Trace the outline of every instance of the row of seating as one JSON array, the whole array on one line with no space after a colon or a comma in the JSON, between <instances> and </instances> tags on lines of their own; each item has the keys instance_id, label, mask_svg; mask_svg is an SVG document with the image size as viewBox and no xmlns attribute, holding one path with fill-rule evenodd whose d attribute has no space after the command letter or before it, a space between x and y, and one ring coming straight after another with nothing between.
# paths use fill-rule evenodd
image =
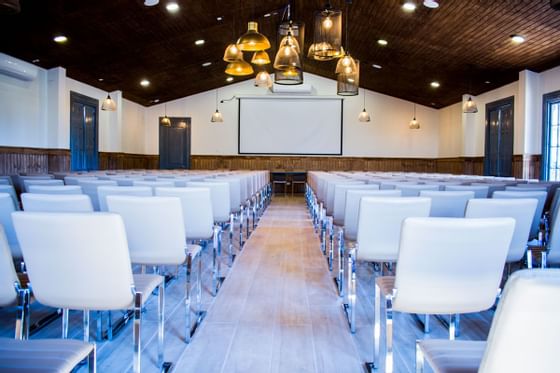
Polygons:
<instances>
[{"instance_id":1,"label":"row of seating","mask_svg":"<svg viewBox=\"0 0 560 373\"><path fill-rule=\"evenodd\" d=\"M386 346L385 371L392 371L392 311L424 314L425 332L429 332L429 315L451 315L449 326L449 339L455 339L459 324L459 314L482 311L492 306L501 283L505 264L521 262L527 252L527 265L531 267L531 252L526 250L529 238L540 238L539 245L546 245L541 228L541 216L550 191L554 194L556 185L549 183L521 183L512 190L494 190L489 200L487 194L475 196L479 186L488 189L489 185L454 185L462 176L442 179L441 175L422 175L422 185L415 174L412 180L394 180L396 175L361 173L331 173L310 172L306 197L316 230L321 240L321 249L326 256L331 270L333 261L338 261L337 279L339 294L343 296L351 331L355 332L356 264L358 260L377 263L383 275L386 268L396 269L396 276L377 276L375 292L374 360L366 366L371 370L380 366L381 331L385 330ZM549 204L553 207L547 214L552 225L548 250L553 249L560 231L556 217L558 206L557 197ZM356 241L350 250L345 250L345 240ZM494 188L498 188L498 180L486 179ZM334 243L338 239L338 256L334 258ZM384 314L380 313L382 304L386 305ZM385 329L381 328L381 321L385 319ZM549 251L549 257L560 250ZM395 179L400 179L406 175L398 174ZM504 182L499 188L507 189ZM333 234L338 227L338 235Z\"/></svg>"},{"instance_id":2,"label":"row of seating","mask_svg":"<svg viewBox=\"0 0 560 373\"><path fill-rule=\"evenodd\" d=\"M133 371L140 371L140 328L142 311L149 295L157 289L158 299L158 364L163 370L166 365L163 354L164 330L164 278L159 270L159 266L185 266L185 341L189 342L192 334L191 319L192 307L191 280L195 259L199 262L195 291L195 308L196 322L201 321L201 250L211 241L213 249L213 295L219 290L220 281L221 231L230 229L229 253L230 264L233 260L232 243L235 218L241 231L245 213L247 217L247 236L249 232L249 214L253 214L253 228L269 202L270 192L267 173L263 172L223 173L207 174L201 181L186 181L182 186L157 180L143 180L149 184L130 186L118 186L112 181L96 179L92 176L79 176L78 185L69 186L28 184L27 192L20 195L24 211L17 212L11 194L0 193L0 215L9 237L4 237L4 230L0 228L0 246L4 246L2 264L11 267L0 275L0 307L19 302L19 312L16 323L16 337L25 338L29 324L28 306L32 297L45 306L62 309L62 337L68 336L68 314L70 309L83 311L84 341L89 341L89 312L130 309L133 320L134 356ZM27 288L19 281L12 263L12 255L21 258L30 282ZM58 194L62 190L66 193L69 187L88 194ZM131 265L141 265L141 274L133 274ZM146 267L154 267L154 273L146 275ZM112 319L109 314L108 335L112 329ZM98 201L100 212L95 212L94 199ZM54 194L48 194L50 188L54 188ZM18 284L16 293L13 286L14 282ZM240 234L240 249L243 242ZM78 361L86 357L81 354ZM43 193L36 193L35 187Z\"/></svg>"}]
</instances>

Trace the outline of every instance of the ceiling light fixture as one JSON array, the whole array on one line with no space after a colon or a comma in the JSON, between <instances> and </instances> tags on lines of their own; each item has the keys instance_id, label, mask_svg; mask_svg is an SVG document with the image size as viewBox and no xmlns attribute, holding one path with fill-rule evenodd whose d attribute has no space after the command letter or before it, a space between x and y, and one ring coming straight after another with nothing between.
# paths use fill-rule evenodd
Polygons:
<instances>
[{"instance_id":1,"label":"ceiling light fixture","mask_svg":"<svg viewBox=\"0 0 560 373\"><path fill-rule=\"evenodd\" d=\"M439 7L439 5L438 1L434 0L424 0L423 3L424 6L433 9L435 9Z\"/></svg>"},{"instance_id":2,"label":"ceiling light fixture","mask_svg":"<svg viewBox=\"0 0 560 373\"><path fill-rule=\"evenodd\" d=\"M243 51L253 51L266 50L271 47L269 40L262 34L258 32L258 23L253 21L248 22L248 27L247 32L240 37L237 41L238 47Z\"/></svg>"},{"instance_id":3,"label":"ceiling light fixture","mask_svg":"<svg viewBox=\"0 0 560 373\"><path fill-rule=\"evenodd\" d=\"M256 87L269 88L273 86L272 78L268 72L268 71L264 70L257 73L254 84Z\"/></svg>"},{"instance_id":4,"label":"ceiling light fixture","mask_svg":"<svg viewBox=\"0 0 560 373\"><path fill-rule=\"evenodd\" d=\"M299 47L304 45L304 24L300 22L296 22L291 19L291 4L288 4L284 11L285 19L283 15L282 21L278 27L277 38L280 41L278 47L273 66L274 70L274 83L282 85L297 85L303 83L303 68L302 64L303 60L302 49Z\"/></svg>"},{"instance_id":5,"label":"ceiling light fixture","mask_svg":"<svg viewBox=\"0 0 560 373\"><path fill-rule=\"evenodd\" d=\"M366 104L365 106L366 98L366 91L364 87L363 90L363 111L359 113L358 120L361 122L370 122L371 120L369 113L366 110Z\"/></svg>"},{"instance_id":6,"label":"ceiling light fixture","mask_svg":"<svg viewBox=\"0 0 560 373\"><path fill-rule=\"evenodd\" d=\"M116 111L116 103L110 96L110 94L108 94L106 99L102 102L101 110L106 111Z\"/></svg>"},{"instance_id":7,"label":"ceiling light fixture","mask_svg":"<svg viewBox=\"0 0 560 373\"><path fill-rule=\"evenodd\" d=\"M213 123L219 123L223 122L223 117L218 108L218 89L216 89L216 96L215 94L216 100L216 109L214 113L212 114L211 121Z\"/></svg>"},{"instance_id":8,"label":"ceiling light fixture","mask_svg":"<svg viewBox=\"0 0 560 373\"><path fill-rule=\"evenodd\" d=\"M438 88L440 87L440 83L436 81L432 81L430 84L431 87L434 88Z\"/></svg>"},{"instance_id":9,"label":"ceiling light fixture","mask_svg":"<svg viewBox=\"0 0 560 373\"><path fill-rule=\"evenodd\" d=\"M254 52L253 56L251 60L251 63L257 65L263 65L270 64L271 62L269 56L267 52L263 50L264 51L260 51Z\"/></svg>"},{"instance_id":10,"label":"ceiling light fixture","mask_svg":"<svg viewBox=\"0 0 560 373\"><path fill-rule=\"evenodd\" d=\"M337 75L337 95L349 96L359 95L359 61L351 57L349 50L349 33L348 29L349 21L349 8L352 1L350 0L346 0L346 5L345 42L345 48L346 46L345 55L338 62L335 71Z\"/></svg>"},{"instance_id":11,"label":"ceiling light fixture","mask_svg":"<svg viewBox=\"0 0 560 373\"><path fill-rule=\"evenodd\" d=\"M467 101L465 103L463 109L463 113L477 113L478 111L476 103L473 99L472 101L472 96L469 95L469 97Z\"/></svg>"},{"instance_id":12,"label":"ceiling light fixture","mask_svg":"<svg viewBox=\"0 0 560 373\"><path fill-rule=\"evenodd\" d=\"M68 40L68 38L66 36L62 35L58 35L53 38L53 40L57 43L62 44L67 42Z\"/></svg>"},{"instance_id":13,"label":"ceiling light fixture","mask_svg":"<svg viewBox=\"0 0 560 373\"><path fill-rule=\"evenodd\" d=\"M237 45L237 44L232 43L227 46L225 51L224 53L223 60L227 62L233 62L244 58L242 52Z\"/></svg>"},{"instance_id":14,"label":"ceiling light fixture","mask_svg":"<svg viewBox=\"0 0 560 373\"><path fill-rule=\"evenodd\" d=\"M378 64L372 64L372 67L376 69L382 69L382 66Z\"/></svg>"},{"instance_id":15,"label":"ceiling light fixture","mask_svg":"<svg viewBox=\"0 0 560 373\"><path fill-rule=\"evenodd\" d=\"M387 40L383 39L379 39L378 38L377 43L382 46L387 46L388 44Z\"/></svg>"},{"instance_id":16,"label":"ceiling light fixture","mask_svg":"<svg viewBox=\"0 0 560 373\"><path fill-rule=\"evenodd\" d=\"M415 1L413 0L407 0L403 3L402 8L403 10L407 12L411 12L415 10L417 6Z\"/></svg>"},{"instance_id":17,"label":"ceiling light fixture","mask_svg":"<svg viewBox=\"0 0 560 373\"><path fill-rule=\"evenodd\" d=\"M220 22L224 19L223 18L222 16L218 16L217 18L216 16L216 19L219 23Z\"/></svg>"},{"instance_id":18,"label":"ceiling light fixture","mask_svg":"<svg viewBox=\"0 0 560 373\"><path fill-rule=\"evenodd\" d=\"M525 42L525 38L523 36L515 34L510 36L512 42L516 44L520 44L524 42Z\"/></svg>"},{"instance_id":19,"label":"ceiling light fixture","mask_svg":"<svg viewBox=\"0 0 560 373\"><path fill-rule=\"evenodd\" d=\"M235 79L232 77L227 77L226 80L226 82L231 82Z\"/></svg>"},{"instance_id":20,"label":"ceiling light fixture","mask_svg":"<svg viewBox=\"0 0 560 373\"><path fill-rule=\"evenodd\" d=\"M212 65L212 62L206 62L202 64L202 67L208 67Z\"/></svg>"},{"instance_id":21,"label":"ceiling light fixture","mask_svg":"<svg viewBox=\"0 0 560 373\"><path fill-rule=\"evenodd\" d=\"M143 87L148 87L150 85L150 81L146 79L144 79L140 81L140 85Z\"/></svg>"},{"instance_id":22,"label":"ceiling light fixture","mask_svg":"<svg viewBox=\"0 0 560 373\"><path fill-rule=\"evenodd\" d=\"M227 66L225 72L229 75L240 76L244 76L253 74L254 71L252 66L248 63L242 59L240 59L233 62L230 62Z\"/></svg>"},{"instance_id":23,"label":"ceiling light fixture","mask_svg":"<svg viewBox=\"0 0 560 373\"><path fill-rule=\"evenodd\" d=\"M199 39L195 41L195 45L200 46L204 45L205 44L205 40L203 39Z\"/></svg>"},{"instance_id":24,"label":"ceiling light fixture","mask_svg":"<svg viewBox=\"0 0 560 373\"><path fill-rule=\"evenodd\" d=\"M173 1L169 1L166 5L166 9L171 13L175 13L179 10L179 6L177 2Z\"/></svg>"},{"instance_id":25,"label":"ceiling light fixture","mask_svg":"<svg viewBox=\"0 0 560 373\"><path fill-rule=\"evenodd\" d=\"M340 10L333 9L329 1L326 5L324 10L315 12L314 19L313 42L308 51L308 57L316 60L323 61L331 60L339 57L343 55L342 44L342 11Z\"/></svg>"},{"instance_id":26,"label":"ceiling light fixture","mask_svg":"<svg viewBox=\"0 0 560 373\"><path fill-rule=\"evenodd\" d=\"M409 129L420 129L420 124L418 120L417 122L416 115L416 105L414 102L414 113L413 118L410 122L409 125Z\"/></svg>"},{"instance_id":27,"label":"ceiling light fixture","mask_svg":"<svg viewBox=\"0 0 560 373\"><path fill-rule=\"evenodd\" d=\"M166 104L164 104L164 117L160 119L161 126L162 125L168 127L172 126L171 125L171 121L169 117L167 116L166 111Z\"/></svg>"},{"instance_id":28,"label":"ceiling light fixture","mask_svg":"<svg viewBox=\"0 0 560 373\"><path fill-rule=\"evenodd\" d=\"M154 6L158 4L159 2L159 0L145 0L144 3L145 6Z\"/></svg>"}]
</instances>

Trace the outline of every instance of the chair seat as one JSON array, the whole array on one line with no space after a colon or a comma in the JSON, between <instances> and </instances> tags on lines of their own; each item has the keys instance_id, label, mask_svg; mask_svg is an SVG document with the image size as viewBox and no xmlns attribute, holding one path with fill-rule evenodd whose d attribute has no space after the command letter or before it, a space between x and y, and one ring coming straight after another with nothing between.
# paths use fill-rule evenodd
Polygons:
<instances>
[{"instance_id":1,"label":"chair seat","mask_svg":"<svg viewBox=\"0 0 560 373\"><path fill-rule=\"evenodd\" d=\"M95 345L76 340L66 339L22 340L8 339L2 338L0 341L0 372L70 372L81 361L87 357Z\"/></svg>"},{"instance_id":2,"label":"chair seat","mask_svg":"<svg viewBox=\"0 0 560 373\"><path fill-rule=\"evenodd\" d=\"M486 347L486 341L462 341L456 340L452 341L446 340L422 340L419 345L424 357L431 365L435 373L477 373Z\"/></svg>"},{"instance_id":3,"label":"chair seat","mask_svg":"<svg viewBox=\"0 0 560 373\"><path fill-rule=\"evenodd\" d=\"M188 244L186 250L186 254L188 255L190 254L193 258L200 254L202 248L200 245L192 244Z\"/></svg>"},{"instance_id":4,"label":"chair seat","mask_svg":"<svg viewBox=\"0 0 560 373\"><path fill-rule=\"evenodd\" d=\"M380 277L376 277L375 281L377 285L378 285L381 291L383 296L386 296L392 294L393 292L394 287L395 283L395 276L382 276Z\"/></svg>"},{"instance_id":5,"label":"chair seat","mask_svg":"<svg viewBox=\"0 0 560 373\"><path fill-rule=\"evenodd\" d=\"M164 277L159 275L149 274L134 274L133 276L135 287L137 292L140 292L145 295L142 298L143 305L149 297L147 296L150 294L164 281ZM133 303L130 305L131 309L134 305Z\"/></svg>"}]
</instances>

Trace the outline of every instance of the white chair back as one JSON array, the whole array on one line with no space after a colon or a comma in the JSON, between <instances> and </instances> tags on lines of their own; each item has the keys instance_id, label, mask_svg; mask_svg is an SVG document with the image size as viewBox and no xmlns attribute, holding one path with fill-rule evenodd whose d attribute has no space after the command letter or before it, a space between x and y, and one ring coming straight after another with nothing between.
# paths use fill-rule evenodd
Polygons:
<instances>
[{"instance_id":1,"label":"white chair back","mask_svg":"<svg viewBox=\"0 0 560 373\"><path fill-rule=\"evenodd\" d=\"M520 191L497 191L493 193L492 198L503 198L507 199L514 198L534 198L538 200L538 203L532 218L532 223L529 238L537 238L541 219L543 213L544 207L547 197L547 191L534 191L531 189L527 188Z\"/></svg>"},{"instance_id":2,"label":"white chair back","mask_svg":"<svg viewBox=\"0 0 560 373\"><path fill-rule=\"evenodd\" d=\"M19 259L22 257L17 238L13 225L11 214L16 211L13 204L12 198L9 194L5 193L0 193L0 225L2 225L7 238L8 243L13 257Z\"/></svg>"},{"instance_id":3,"label":"white chair back","mask_svg":"<svg viewBox=\"0 0 560 373\"><path fill-rule=\"evenodd\" d=\"M556 264L554 265L560 264L560 219L556 218L552 219L550 227L550 233L547 245L547 264Z\"/></svg>"},{"instance_id":4,"label":"white chair back","mask_svg":"<svg viewBox=\"0 0 560 373\"><path fill-rule=\"evenodd\" d=\"M64 176L64 184L67 185L80 185L81 180L82 181L89 181L100 180L95 176Z\"/></svg>"},{"instance_id":5,"label":"white chair back","mask_svg":"<svg viewBox=\"0 0 560 373\"><path fill-rule=\"evenodd\" d=\"M399 184L394 188L402 191L402 197L415 197L419 196L421 191L439 191L439 185L435 184L425 184L411 185Z\"/></svg>"},{"instance_id":6,"label":"white chair back","mask_svg":"<svg viewBox=\"0 0 560 373\"><path fill-rule=\"evenodd\" d=\"M396 262L398 253L401 226L404 219L410 217L428 217L430 212L430 207L431 199L422 197L409 198L393 197L368 197L361 198L360 205L357 238L358 249L357 254L357 259L362 260L376 262Z\"/></svg>"},{"instance_id":7,"label":"white chair back","mask_svg":"<svg viewBox=\"0 0 560 373\"><path fill-rule=\"evenodd\" d=\"M55 179L24 179L23 182L24 188L23 192L29 192L29 186L32 185L55 186L63 186L64 184L63 180Z\"/></svg>"},{"instance_id":8,"label":"white chair back","mask_svg":"<svg viewBox=\"0 0 560 373\"><path fill-rule=\"evenodd\" d=\"M180 198L172 197L147 197L110 195L106 197L109 211L119 214L122 218L125 225L131 259L133 263L154 265L167 264L182 264L186 258L186 240Z\"/></svg>"},{"instance_id":9,"label":"white chair back","mask_svg":"<svg viewBox=\"0 0 560 373\"><path fill-rule=\"evenodd\" d=\"M216 222L224 222L229 221L230 207L230 197L229 184L225 182L188 182L186 187L201 187L210 189L212 202L213 216Z\"/></svg>"},{"instance_id":10,"label":"white chair back","mask_svg":"<svg viewBox=\"0 0 560 373\"><path fill-rule=\"evenodd\" d=\"M327 184L327 189L325 205L327 216L334 216L334 207L335 191L337 186L342 185L361 185L366 184L362 181L360 181L349 179L343 179L341 180L328 180L326 186Z\"/></svg>"},{"instance_id":11,"label":"white chair back","mask_svg":"<svg viewBox=\"0 0 560 373\"><path fill-rule=\"evenodd\" d=\"M99 202L100 211L108 211L107 202L106 198L110 195L124 195L144 197L148 197L153 196L153 191L151 187L147 186L100 186L97 190Z\"/></svg>"},{"instance_id":12,"label":"white chair back","mask_svg":"<svg viewBox=\"0 0 560 373\"><path fill-rule=\"evenodd\" d=\"M352 183L336 184L334 192L333 209L333 218L334 224L342 226L344 223L344 218L346 202L346 194L348 190L353 189L359 189L364 190L369 189L374 190L378 190L380 186L373 184L366 184L363 182L355 182L357 183Z\"/></svg>"},{"instance_id":13,"label":"white chair back","mask_svg":"<svg viewBox=\"0 0 560 373\"><path fill-rule=\"evenodd\" d=\"M353 240L357 238L360 203L361 198L366 196L387 197L401 197L401 191L395 190L358 189L349 189L346 193L346 203L344 213L344 232L346 239Z\"/></svg>"},{"instance_id":14,"label":"white chair back","mask_svg":"<svg viewBox=\"0 0 560 373\"><path fill-rule=\"evenodd\" d=\"M431 198L431 204L430 217L451 217L464 218L466 206L469 199L473 199L475 194L473 191L420 191L420 197L427 197Z\"/></svg>"},{"instance_id":15,"label":"white chair back","mask_svg":"<svg viewBox=\"0 0 560 373\"><path fill-rule=\"evenodd\" d=\"M0 175L0 185L13 185L13 182L11 177L7 175Z\"/></svg>"},{"instance_id":16,"label":"white chair back","mask_svg":"<svg viewBox=\"0 0 560 373\"><path fill-rule=\"evenodd\" d=\"M527 198L529 199L472 199L468 201L465 216L467 218L486 218L509 217L514 218L516 222L514 231L506 261L509 263L520 261L523 257L526 251L529 234L533 217L537 204L537 199Z\"/></svg>"},{"instance_id":17,"label":"white chair back","mask_svg":"<svg viewBox=\"0 0 560 373\"><path fill-rule=\"evenodd\" d=\"M473 191L475 194L475 198L488 198L489 188L487 185L446 185L445 188L446 191Z\"/></svg>"},{"instance_id":18,"label":"white chair back","mask_svg":"<svg viewBox=\"0 0 560 373\"><path fill-rule=\"evenodd\" d=\"M512 373L533 372L552 373L558 371L558 338L560 331L560 270L556 269L517 271L509 279L493 319L483 357L478 372L482 373L505 372Z\"/></svg>"},{"instance_id":19,"label":"white chair back","mask_svg":"<svg viewBox=\"0 0 560 373\"><path fill-rule=\"evenodd\" d=\"M16 210L20 210L19 203L15 189L13 185L9 185L5 184L7 185L0 185L0 193L8 193L12 199L14 207Z\"/></svg>"},{"instance_id":20,"label":"white chair back","mask_svg":"<svg viewBox=\"0 0 560 373\"><path fill-rule=\"evenodd\" d=\"M21 196L24 211L33 212L93 212L93 207L89 196L82 194L49 194L27 193L23 193Z\"/></svg>"},{"instance_id":21,"label":"white chair back","mask_svg":"<svg viewBox=\"0 0 560 373\"><path fill-rule=\"evenodd\" d=\"M28 193L51 194L82 194L81 186L77 185L66 185L58 186L38 185L34 185L32 184L28 186Z\"/></svg>"},{"instance_id":22,"label":"white chair back","mask_svg":"<svg viewBox=\"0 0 560 373\"><path fill-rule=\"evenodd\" d=\"M239 179L235 179L230 177L218 177L211 179L205 179L204 182L217 182L224 183L224 182L228 183L230 195L229 202L230 200L230 212L238 213L240 211L241 197L241 184Z\"/></svg>"},{"instance_id":23,"label":"white chair back","mask_svg":"<svg viewBox=\"0 0 560 373\"><path fill-rule=\"evenodd\" d=\"M0 307L10 306L16 304L17 296L14 284L18 282L18 278L15 269L9 245L2 225L0 225Z\"/></svg>"},{"instance_id":24,"label":"white chair back","mask_svg":"<svg viewBox=\"0 0 560 373\"><path fill-rule=\"evenodd\" d=\"M132 305L133 297L130 286L134 285L124 225L120 216L115 214L65 213L15 212L13 216L14 225L23 251L27 270L35 298L44 305L56 308L105 310L126 309Z\"/></svg>"},{"instance_id":25,"label":"white chair back","mask_svg":"<svg viewBox=\"0 0 560 373\"><path fill-rule=\"evenodd\" d=\"M175 186L174 181L170 180L134 180L133 182L133 186L144 186L151 187L153 192L154 191L156 187L173 187Z\"/></svg>"},{"instance_id":26,"label":"white chair back","mask_svg":"<svg viewBox=\"0 0 560 373\"><path fill-rule=\"evenodd\" d=\"M178 197L181 201L186 236L188 240L204 240L211 239L213 235L213 230L214 220L212 212L211 192L209 188L189 187L181 188L156 188L156 196Z\"/></svg>"},{"instance_id":27,"label":"white chair back","mask_svg":"<svg viewBox=\"0 0 560 373\"><path fill-rule=\"evenodd\" d=\"M511 218L473 219L439 218L406 218L403 223L399 247L395 283L396 295L393 301L394 310L422 314L448 314L476 312L488 309L494 304L501 279L506 257L514 229L515 221Z\"/></svg>"}]
</instances>

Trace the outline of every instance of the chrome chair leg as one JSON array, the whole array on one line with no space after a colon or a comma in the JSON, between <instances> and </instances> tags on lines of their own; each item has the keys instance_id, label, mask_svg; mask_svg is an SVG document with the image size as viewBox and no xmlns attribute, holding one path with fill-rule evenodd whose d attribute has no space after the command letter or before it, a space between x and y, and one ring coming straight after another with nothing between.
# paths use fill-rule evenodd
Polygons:
<instances>
[{"instance_id":1,"label":"chrome chair leg","mask_svg":"<svg viewBox=\"0 0 560 373\"><path fill-rule=\"evenodd\" d=\"M221 275L221 264L220 260L221 254L221 230L219 226L214 226L213 245L213 296L217 295L217 293L224 279Z\"/></svg>"},{"instance_id":2,"label":"chrome chair leg","mask_svg":"<svg viewBox=\"0 0 560 373\"><path fill-rule=\"evenodd\" d=\"M393 363L394 365L393 356L393 316L392 301L393 295L386 295L386 308L385 315L386 333L385 331L386 339L386 345L385 368L385 372L389 373L393 373Z\"/></svg>"},{"instance_id":3,"label":"chrome chair leg","mask_svg":"<svg viewBox=\"0 0 560 373\"><path fill-rule=\"evenodd\" d=\"M328 261L329 271L333 272L332 271L333 269L334 253L334 233L333 231L334 227L333 218L329 216L328 220L329 234L329 247L328 258L327 263Z\"/></svg>"},{"instance_id":4,"label":"chrome chair leg","mask_svg":"<svg viewBox=\"0 0 560 373\"><path fill-rule=\"evenodd\" d=\"M14 283L17 294L17 314L15 326L15 339L23 339L25 340L29 338L30 320L30 314L29 310L30 304L30 289L20 287L19 283Z\"/></svg>"},{"instance_id":5,"label":"chrome chair leg","mask_svg":"<svg viewBox=\"0 0 560 373\"><path fill-rule=\"evenodd\" d=\"M241 250L243 246L243 230L244 210L244 206L242 205L240 206L239 221L239 249Z\"/></svg>"},{"instance_id":6,"label":"chrome chair leg","mask_svg":"<svg viewBox=\"0 0 560 373\"><path fill-rule=\"evenodd\" d=\"M134 304L133 313L134 317L133 322L133 345L134 350L133 355L133 369L134 373L140 373L141 369L141 340L142 306L142 293L136 292L133 288L134 294Z\"/></svg>"},{"instance_id":7,"label":"chrome chair leg","mask_svg":"<svg viewBox=\"0 0 560 373\"><path fill-rule=\"evenodd\" d=\"M83 310L83 338L84 342L89 342L89 337L90 331L89 333L90 325L90 311L88 310Z\"/></svg>"},{"instance_id":8,"label":"chrome chair leg","mask_svg":"<svg viewBox=\"0 0 560 373\"><path fill-rule=\"evenodd\" d=\"M347 286L348 284L347 295L347 303L343 303L343 307L349 324L350 332L355 334L355 317L356 295L356 254L357 249L354 248L349 251L348 255Z\"/></svg>"},{"instance_id":9,"label":"chrome chair leg","mask_svg":"<svg viewBox=\"0 0 560 373\"><path fill-rule=\"evenodd\" d=\"M62 309L62 339L66 339L68 338L69 320L69 309L65 309Z\"/></svg>"},{"instance_id":10,"label":"chrome chair leg","mask_svg":"<svg viewBox=\"0 0 560 373\"><path fill-rule=\"evenodd\" d=\"M233 243L234 227L234 223L235 217L233 213L230 214L229 231L229 237L228 248L229 256L230 266L232 265L235 259L235 254L233 251Z\"/></svg>"},{"instance_id":11,"label":"chrome chair leg","mask_svg":"<svg viewBox=\"0 0 560 373\"><path fill-rule=\"evenodd\" d=\"M192 262L193 259L191 254L187 254L186 271L185 294L185 305L184 303L185 309L185 343L189 343L190 341L191 320L190 316L191 312L191 284Z\"/></svg>"},{"instance_id":12,"label":"chrome chair leg","mask_svg":"<svg viewBox=\"0 0 560 373\"><path fill-rule=\"evenodd\" d=\"M375 288L374 311L374 342L373 344L374 348L373 361L371 364L372 368L379 369L380 351L381 329L381 302L383 301L380 288L376 283Z\"/></svg>"},{"instance_id":13,"label":"chrome chair leg","mask_svg":"<svg viewBox=\"0 0 560 373\"><path fill-rule=\"evenodd\" d=\"M88 366L88 372L91 373L95 373L97 372L96 361L97 361L96 356L97 352L96 351L96 346L97 345L93 344L93 348L89 355L88 356L87 360Z\"/></svg>"},{"instance_id":14,"label":"chrome chair leg","mask_svg":"<svg viewBox=\"0 0 560 373\"><path fill-rule=\"evenodd\" d=\"M164 331L165 309L165 283L163 280L158 287L158 367L163 368L165 363L164 360Z\"/></svg>"},{"instance_id":15,"label":"chrome chair leg","mask_svg":"<svg viewBox=\"0 0 560 373\"><path fill-rule=\"evenodd\" d=\"M424 371L424 356L422 351L420 347L420 341L416 339L416 363L415 361L416 367L416 373L423 373Z\"/></svg>"},{"instance_id":16,"label":"chrome chair leg","mask_svg":"<svg viewBox=\"0 0 560 373\"><path fill-rule=\"evenodd\" d=\"M338 291L339 297L344 297L344 261L345 257L344 250L344 232L341 228L338 233L338 249L337 253L338 269L337 277L335 279Z\"/></svg>"}]
</instances>

